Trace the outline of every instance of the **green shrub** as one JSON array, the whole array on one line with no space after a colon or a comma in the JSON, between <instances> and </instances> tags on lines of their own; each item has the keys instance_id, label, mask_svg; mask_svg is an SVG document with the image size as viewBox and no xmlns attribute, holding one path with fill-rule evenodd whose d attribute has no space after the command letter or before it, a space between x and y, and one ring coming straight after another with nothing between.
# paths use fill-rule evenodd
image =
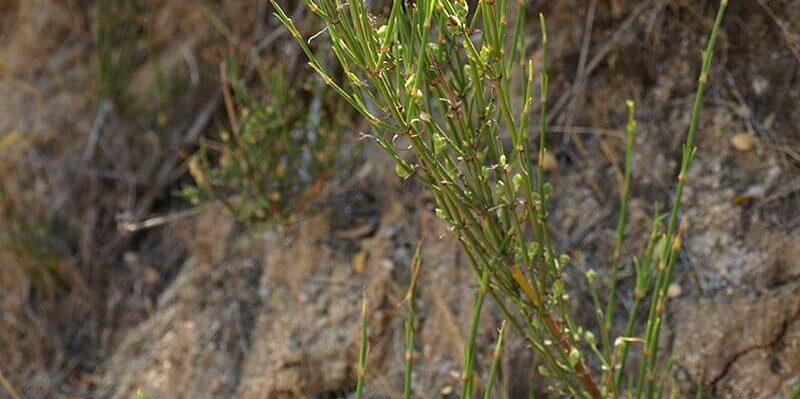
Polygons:
<instances>
[{"instance_id":1,"label":"green shrub","mask_svg":"<svg viewBox=\"0 0 800 399\"><path fill-rule=\"evenodd\" d=\"M130 0L98 0L95 6L93 25L97 62L98 90L101 97L110 101L119 107L125 104L125 90L135 69L134 60L135 45L140 36L139 27L136 21L136 11L134 2Z\"/></svg>"},{"instance_id":2,"label":"green shrub","mask_svg":"<svg viewBox=\"0 0 800 399\"><path fill-rule=\"evenodd\" d=\"M70 290L75 282L73 276L69 275L55 249L56 236L48 222L38 221L25 211L24 205L8 196L4 184L0 183L0 252L5 252L13 255L16 267L20 267L30 282L33 294L39 299L46 300L51 299Z\"/></svg>"},{"instance_id":3,"label":"green shrub","mask_svg":"<svg viewBox=\"0 0 800 399\"><path fill-rule=\"evenodd\" d=\"M292 82L287 73L279 68L259 67L257 75L262 91L248 89L234 61L230 60L226 63L224 76L232 89L228 97L229 127L219 130L219 142L205 142L190 162L190 171L197 185L185 187L182 194L194 204L218 200L234 215L241 220L257 222L284 222L306 207L321 191L325 182L336 168L340 147L339 137L350 113L311 81Z\"/></svg>"},{"instance_id":4,"label":"green shrub","mask_svg":"<svg viewBox=\"0 0 800 399\"><path fill-rule=\"evenodd\" d=\"M628 102L629 114L625 181L617 231L617 244L603 307L593 272L588 274L600 319L594 329L577 326L566 303L563 272L571 260L554 249L548 226L547 200L552 190L545 180L542 164L546 156L546 114L548 102L547 33L543 16L539 16L544 56L536 77L533 62L520 62L524 57L525 1L520 1L512 23L507 0L483 0L471 11L465 0L421 0L414 2L394 1L388 18L382 23L368 12L363 0L306 0L307 9L323 20L332 51L344 73L344 82L334 81L276 0L271 0L277 16L304 50L311 66L325 82L375 127L374 139L395 161L398 175L405 179L414 176L436 196L436 214L448 224L475 269L479 284L465 360L462 399L474 396L473 375L475 333L485 295L491 296L512 328L541 359L540 374L552 383L551 388L566 397L616 397L623 391L638 398L660 397L668 377L662 370L657 351L666 300L666 293L680 249L681 235L678 215L687 172L695 153L694 138L716 37L727 0L723 0L705 53L672 207L667 215L658 212L644 253L625 264L632 264L636 273L636 289L626 331L615 339L612 329L616 306L615 279L623 261L620 255L624 243L635 125L633 102ZM529 121L537 79L540 105L537 148L533 148ZM630 343L643 351L638 373L625 366ZM514 86L521 87L523 93L521 109L515 109L511 93ZM649 307L643 332L636 321L640 307ZM416 159L410 163L400 156L401 146L408 146ZM623 389L622 378L627 378L627 390ZM599 332L601 339L595 339L592 330Z\"/></svg>"}]
</instances>

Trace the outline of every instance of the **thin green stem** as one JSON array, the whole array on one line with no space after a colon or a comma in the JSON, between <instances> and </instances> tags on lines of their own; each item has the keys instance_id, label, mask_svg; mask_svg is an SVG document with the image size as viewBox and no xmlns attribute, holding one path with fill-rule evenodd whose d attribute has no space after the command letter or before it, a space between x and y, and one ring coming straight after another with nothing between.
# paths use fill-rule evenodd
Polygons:
<instances>
[{"instance_id":1,"label":"thin green stem","mask_svg":"<svg viewBox=\"0 0 800 399\"><path fill-rule=\"evenodd\" d=\"M480 279L480 281L473 306L469 337L465 349L465 354L464 369L462 375L462 382L463 386L460 398L465 399L472 398L473 392L473 378L477 332L479 325L485 296L488 290L488 281L489 274L484 272Z\"/></svg>"},{"instance_id":2,"label":"thin green stem","mask_svg":"<svg viewBox=\"0 0 800 399\"><path fill-rule=\"evenodd\" d=\"M663 313L666 299L666 290L671 279L677 256L671 256L674 252L680 249L680 238L675 236L678 226L678 215L687 178L688 171L695 153L695 138L706 85L707 84L716 41L723 17L729 0L721 0L712 31L706 49L703 53L703 59L691 115L687 138L683 148L683 154L672 211L670 215L667 230L667 244L664 248L663 258L671 258L664 273L660 273L654 292L654 297L651 307L651 317L648 327L650 333L647 338L645 363L644 367L647 378L647 387L646 394L648 398L653 394L655 370L657 363L657 345L660 334L661 321L660 314ZM641 397L642 379L640 373L639 390L637 397Z\"/></svg>"},{"instance_id":3,"label":"thin green stem","mask_svg":"<svg viewBox=\"0 0 800 399\"><path fill-rule=\"evenodd\" d=\"M634 141L636 128L635 107L634 102L629 100L625 103L628 109L628 119L626 131L626 145L623 182L621 194L620 209L617 226L615 245L612 261L609 290L607 300L607 306L603 317L604 323L602 328L604 353L606 360L610 359L612 349L611 336L615 317L616 305L616 289L622 249L624 244L629 201L632 170Z\"/></svg>"},{"instance_id":4,"label":"thin green stem","mask_svg":"<svg viewBox=\"0 0 800 399\"><path fill-rule=\"evenodd\" d=\"M363 399L363 391L365 378L367 370L368 337L368 323L367 304L366 293L363 294L361 313L360 330L360 345L358 361L357 378L357 382L355 396L356 399Z\"/></svg>"},{"instance_id":5,"label":"thin green stem","mask_svg":"<svg viewBox=\"0 0 800 399\"><path fill-rule=\"evenodd\" d=\"M414 322L416 310L416 289L421 263L421 245L418 244L413 258L411 264L411 280L406 297L407 305L407 311L405 323L405 363L403 385L403 399L409 399L412 397L412 390L411 386L412 378L414 343Z\"/></svg>"},{"instance_id":6,"label":"thin green stem","mask_svg":"<svg viewBox=\"0 0 800 399\"><path fill-rule=\"evenodd\" d=\"M503 350L504 338L506 330L506 322L504 319L498 332L498 338L494 349L492 361L484 393L484 399L491 399L493 387L495 382L501 359Z\"/></svg>"}]
</instances>

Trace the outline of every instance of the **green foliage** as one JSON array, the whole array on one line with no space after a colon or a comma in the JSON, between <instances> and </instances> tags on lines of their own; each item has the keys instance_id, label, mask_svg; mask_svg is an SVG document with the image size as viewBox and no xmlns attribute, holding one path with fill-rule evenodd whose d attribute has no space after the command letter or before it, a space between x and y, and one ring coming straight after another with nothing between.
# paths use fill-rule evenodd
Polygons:
<instances>
[{"instance_id":1,"label":"green foliage","mask_svg":"<svg viewBox=\"0 0 800 399\"><path fill-rule=\"evenodd\" d=\"M413 3L395 0L384 24L368 13L363 0L306 0L307 8L324 21L331 51L344 72L344 82L338 82L327 72L295 25L275 0L271 0L279 20L285 25L309 59L309 65L337 93L369 121L377 131L373 138L395 160L397 173L403 180L414 176L436 197L437 215L447 223L475 269L479 284L465 356L462 399L474 396L475 334L486 294L490 295L512 328L524 339L540 360L537 373L547 378L553 390L565 397L586 398L616 397L622 392L621 377L628 376L628 395L655 399L664 388L663 380L656 377L667 372L656 357L667 292L682 240L678 217L688 169L695 154L694 138L716 37L726 4L723 0L704 57L671 213L666 216L658 213L644 253L630 261L636 269L635 309L628 314L628 330L614 340L612 329L616 306L615 283L625 239L632 164L633 139L636 125L633 103L628 103L629 116L625 170L616 244L605 307L593 286L599 321L592 329L576 325L567 304L563 273L570 260L555 249L549 232L547 203L552 190L545 180L546 138L546 116L548 101L547 31L543 15L539 19L543 56L536 75L532 61L524 62L525 2L521 1L512 14L507 0L484 0L472 11L465 0L420 0ZM637 375L625 368L630 342L641 343L643 361ZM529 121L537 80L539 84L538 136ZM649 304L648 319L642 335L638 337L637 310ZM511 97L515 87L522 90L521 104L516 107ZM400 155L406 147L416 157L411 163ZM600 331L601 341L596 343L591 329ZM591 285L602 283L589 275Z\"/></svg>"},{"instance_id":2,"label":"green foliage","mask_svg":"<svg viewBox=\"0 0 800 399\"><path fill-rule=\"evenodd\" d=\"M35 220L25 213L24 207L8 196L5 187L0 183L0 249L7 251L15 256L15 260L29 279L35 295L42 299L50 299L71 289L71 279L65 273L62 267L60 258L54 248L55 234L47 223Z\"/></svg>"},{"instance_id":3,"label":"green foliage","mask_svg":"<svg viewBox=\"0 0 800 399\"><path fill-rule=\"evenodd\" d=\"M800 398L800 383L797 383L790 394L789 399L796 399Z\"/></svg>"},{"instance_id":4,"label":"green foliage","mask_svg":"<svg viewBox=\"0 0 800 399\"><path fill-rule=\"evenodd\" d=\"M132 0L97 0L95 7L95 12L93 24L97 60L99 93L101 97L111 100L118 106L122 106L125 101L125 91L134 70L134 50L139 34L139 28L135 18L136 14L135 5Z\"/></svg>"},{"instance_id":5,"label":"green foliage","mask_svg":"<svg viewBox=\"0 0 800 399\"><path fill-rule=\"evenodd\" d=\"M228 60L224 73L232 91L228 101L230 121L228 128L219 131L220 142L206 142L190 162L190 171L197 184L183 188L183 195L195 204L219 199L233 215L242 220L257 222L284 222L304 208L321 190L335 168L340 149L339 137L348 113L320 88L309 82L291 82L286 73L280 69L270 69L263 65L259 68L257 76L263 92L249 89L235 62Z\"/></svg>"}]
</instances>

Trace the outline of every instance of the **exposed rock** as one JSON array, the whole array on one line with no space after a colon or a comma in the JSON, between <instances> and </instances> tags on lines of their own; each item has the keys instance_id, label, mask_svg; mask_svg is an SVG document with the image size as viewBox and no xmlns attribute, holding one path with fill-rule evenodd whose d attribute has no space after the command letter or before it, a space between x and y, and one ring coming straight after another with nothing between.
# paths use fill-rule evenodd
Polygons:
<instances>
[{"instance_id":1,"label":"exposed rock","mask_svg":"<svg viewBox=\"0 0 800 399\"><path fill-rule=\"evenodd\" d=\"M700 383L705 392L713 392L720 398L768 398L779 397L788 390L796 371L800 369L800 317L800 281L794 281L759 296L750 293L722 294L712 298L677 300L673 307L675 336L671 352L681 367L685 369L694 384Z\"/></svg>"}]
</instances>

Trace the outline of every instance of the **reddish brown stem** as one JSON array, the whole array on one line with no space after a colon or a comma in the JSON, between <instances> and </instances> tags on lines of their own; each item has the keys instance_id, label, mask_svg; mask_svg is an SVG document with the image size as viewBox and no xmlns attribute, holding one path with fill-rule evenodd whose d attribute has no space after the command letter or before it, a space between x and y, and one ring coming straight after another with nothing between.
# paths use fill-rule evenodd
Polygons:
<instances>
[{"instance_id":1,"label":"reddish brown stem","mask_svg":"<svg viewBox=\"0 0 800 399\"><path fill-rule=\"evenodd\" d=\"M509 263L511 275L519 285L522 292L532 303L540 315L545 325L550 332L558 341L561 348L567 356L572 352L573 347L557 321L546 311L542 307L542 301L540 295L524 275L519 267L515 264ZM602 396L590 373L587 371L582 355L573 367L576 375L586 390L593 399L602 399Z\"/></svg>"},{"instance_id":2,"label":"reddish brown stem","mask_svg":"<svg viewBox=\"0 0 800 399\"><path fill-rule=\"evenodd\" d=\"M573 367L576 374L581 383L593 399L602 399L602 396L590 373L588 371L585 365L582 356ZM551 333L558 341L563 351L567 354L571 353L573 349L572 345L562 331L557 322L549 313L543 312L542 314L542 318L546 326Z\"/></svg>"}]
</instances>

